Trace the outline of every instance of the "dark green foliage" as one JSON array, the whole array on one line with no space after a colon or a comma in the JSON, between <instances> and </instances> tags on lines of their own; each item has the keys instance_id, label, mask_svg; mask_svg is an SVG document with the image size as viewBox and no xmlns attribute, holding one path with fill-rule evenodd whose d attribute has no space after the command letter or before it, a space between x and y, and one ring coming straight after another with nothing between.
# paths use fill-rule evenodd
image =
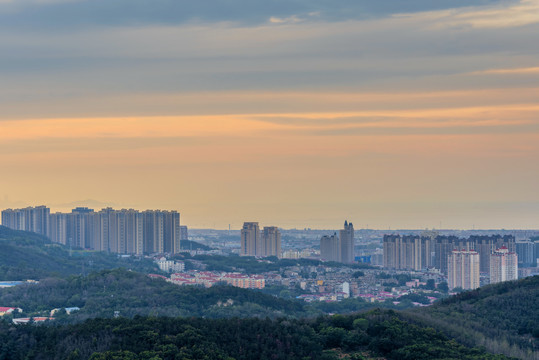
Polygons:
<instances>
[{"instance_id":1,"label":"dark green foliage","mask_svg":"<svg viewBox=\"0 0 539 360\"><path fill-rule=\"evenodd\" d=\"M491 351L519 357L532 359L539 354L539 275L520 280L485 286L476 290L463 292L451 297L439 301L429 308L410 310L411 319L440 329L461 342L468 345L484 346Z\"/></svg>"},{"instance_id":2,"label":"dark green foliage","mask_svg":"<svg viewBox=\"0 0 539 360\"><path fill-rule=\"evenodd\" d=\"M448 284L447 282L442 282L439 284L438 285L437 289L443 292L447 292L449 291Z\"/></svg>"},{"instance_id":3,"label":"dark green foliage","mask_svg":"<svg viewBox=\"0 0 539 360\"><path fill-rule=\"evenodd\" d=\"M415 293L410 293L412 294L405 295L398 298L397 300L400 301L410 300L411 302L415 302L423 304L430 304L430 302L426 295Z\"/></svg>"},{"instance_id":4,"label":"dark green foliage","mask_svg":"<svg viewBox=\"0 0 539 360\"><path fill-rule=\"evenodd\" d=\"M212 318L223 317L246 317L250 316L271 317L290 315L306 315L303 302L276 298L260 292L227 286L216 286L209 288L175 285L160 279L154 279L142 274L121 269L115 269L93 273L86 277L76 276L65 279L52 278L43 280L38 284L21 285L14 287L0 290L0 305L21 307L28 314L63 307L80 307L81 311L68 317L69 321L78 321L93 317L112 317L115 311L120 311L120 315L130 317L137 315L170 316L203 316Z\"/></svg>"},{"instance_id":5,"label":"dark green foliage","mask_svg":"<svg viewBox=\"0 0 539 360\"><path fill-rule=\"evenodd\" d=\"M490 355L481 350L467 348L454 342L432 329L412 325L402 320L396 312L376 310L362 315L348 316L320 317L312 320L276 319L233 319L225 320L193 318L183 319L142 317L110 319L93 319L80 324L64 326L14 326L0 323L0 359L90 359L95 360L126 359L221 359L225 360L272 359L320 359L335 360L340 358L361 359L374 356L382 356L387 359L482 359L487 360L506 359L502 356Z\"/></svg>"},{"instance_id":6,"label":"dark green foliage","mask_svg":"<svg viewBox=\"0 0 539 360\"><path fill-rule=\"evenodd\" d=\"M400 286L404 286L406 283L407 282L412 280L411 276L407 274L399 274L394 276L397 281L398 282Z\"/></svg>"},{"instance_id":7,"label":"dark green foliage","mask_svg":"<svg viewBox=\"0 0 539 360\"><path fill-rule=\"evenodd\" d=\"M122 267L144 272L159 272L156 266L150 259L142 259L133 257L123 258L116 255L100 252L78 251L70 251L60 244L53 244L45 237L31 232L17 231L0 226L0 280L22 280L33 279L37 280L53 276L60 277L65 277L76 274L88 273L92 271Z\"/></svg>"},{"instance_id":8,"label":"dark green foliage","mask_svg":"<svg viewBox=\"0 0 539 360\"><path fill-rule=\"evenodd\" d=\"M359 299L348 299L342 302L306 304L292 299L286 300L265 293L218 285L209 289L194 287L181 287L136 272L120 269L95 272L87 276L70 275L97 269L112 268L122 265L129 268L152 269L154 265L145 260L123 259L111 255L78 251L71 253L62 247L48 243L47 239L31 233L16 232L0 227L0 276L7 280L30 278L42 279L38 285L26 285L0 290L0 305L22 307L26 315L46 314L53 308L79 306L81 311L71 315L59 312L55 322L44 326L13 326L8 315L0 319L0 359L183 359L360 359L371 356L380 356L386 359L503 359L506 357L487 354L476 346L524 359L536 359L538 355L539 317L539 277L489 286L440 301L431 307L403 312L388 310L375 310L361 315L305 318L325 312L339 313L364 310L374 306ZM313 260L280 260L272 258L261 262L253 258L227 257L194 257L199 261L222 270L244 269L248 272L255 273L288 266L319 266L320 262ZM411 302L424 299L410 295L402 298L398 308L409 306ZM409 278L382 274L379 278L402 283ZM190 319L155 318L155 316L198 316ZM86 320L93 317L109 318L118 310L122 318ZM290 290L276 288L268 290L273 293ZM396 307L389 299L383 306ZM74 325L64 324L88 320ZM224 317L228 320L214 320Z\"/></svg>"},{"instance_id":9,"label":"dark green foliage","mask_svg":"<svg viewBox=\"0 0 539 360\"><path fill-rule=\"evenodd\" d=\"M382 304L368 303L361 299L348 299L338 302L315 302L308 304L294 298L295 294L283 287L275 287L257 291L238 288L224 285L207 288L195 286L178 286L160 279L153 279L143 274L123 269L114 269L92 273L87 276L72 276L68 278L50 278L42 279L39 284L25 284L10 288L0 289L0 305L5 306L21 307L28 315L47 315L53 308L76 307L82 308L79 312L57 319L61 322L76 322L96 317L108 318L113 316L115 311L119 311L121 316L130 317L137 315L168 316L203 316L208 318L253 317L271 317L287 316L298 317L314 316L324 313L349 313L368 310L376 307L401 308L410 307L411 303L395 306L391 301Z\"/></svg>"},{"instance_id":10,"label":"dark green foliage","mask_svg":"<svg viewBox=\"0 0 539 360\"><path fill-rule=\"evenodd\" d=\"M373 303L367 302L360 298L349 298L338 302L313 302L309 304L313 308L329 314L344 314L368 310L379 307L398 309L392 302L386 303Z\"/></svg>"},{"instance_id":11,"label":"dark green foliage","mask_svg":"<svg viewBox=\"0 0 539 360\"><path fill-rule=\"evenodd\" d=\"M182 240L181 243L181 250L197 250L208 251L213 250L212 248L203 244L194 241L188 240Z\"/></svg>"},{"instance_id":12,"label":"dark green foliage","mask_svg":"<svg viewBox=\"0 0 539 360\"><path fill-rule=\"evenodd\" d=\"M361 269L369 268L369 265L359 264L346 264L331 262L322 262L318 260L308 259L279 259L272 257L261 260L251 257L245 257L236 255L226 256L204 255L196 255L191 259L203 262L208 267L205 269L212 271L224 271L231 272L240 270L249 274L257 274L270 271L278 271L282 268L286 267L297 266L301 267L306 266L319 266L321 265L331 267L347 267Z\"/></svg>"}]
</instances>

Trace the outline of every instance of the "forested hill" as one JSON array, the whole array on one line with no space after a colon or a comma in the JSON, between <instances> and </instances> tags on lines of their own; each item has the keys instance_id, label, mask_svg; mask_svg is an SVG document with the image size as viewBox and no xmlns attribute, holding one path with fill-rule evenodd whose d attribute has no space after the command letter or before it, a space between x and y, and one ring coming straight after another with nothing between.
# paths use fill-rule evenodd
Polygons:
<instances>
[{"instance_id":1,"label":"forested hill","mask_svg":"<svg viewBox=\"0 0 539 360\"><path fill-rule=\"evenodd\" d=\"M539 359L539 276L535 276L516 281L507 282L485 286L473 291L467 291L435 303L432 307L410 310L412 320L418 320L425 325L432 326L443 331L463 344L486 347L489 351L527 359Z\"/></svg>"},{"instance_id":2,"label":"forested hill","mask_svg":"<svg viewBox=\"0 0 539 360\"><path fill-rule=\"evenodd\" d=\"M213 250L212 248L203 244L194 241L188 240L181 240L180 247L181 245L181 250L201 250L206 251Z\"/></svg>"},{"instance_id":3,"label":"forested hill","mask_svg":"<svg viewBox=\"0 0 539 360\"><path fill-rule=\"evenodd\" d=\"M53 276L64 277L76 274L87 274L92 271L122 267L133 269L144 272L158 272L156 265L149 259L121 258L116 255L101 252L71 251L60 244L53 244L45 237L31 232L17 231L0 226L0 280L23 280L32 279L37 280Z\"/></svg>"},{"instance_id":4,"label":"forested hill","mask_svg":"<svg viewBox=\"0 0 539 360\"><path fill-rule=\"evenodd\" d=\"M438 332L402 321L396 312L375 310L370 312L352 316L321 317L314 319L234 319L222 320L195 318L143 318L94 319L80 324L65 326L15 326L0 322L0 359L37 359L41 360L52 359L132 360L136 359L169 360L177 359L270 360L289 360L386 359L391 360L424 359L503 360L504 356L487 354L484 350L464 347Z\"/></svg>"},{"instance_id":5,"label":"forested hill","mask_svg":"<svg viewBox=\"0 0 539 360\"><path fill-rule=\"evenodd\" d=\"M71 315L57 317L57 322L75 322L95 317L111 318L117 310L121 316L130 317L137 315L168 316L174 317L179 316L189 317L194 316L215 317L246 317L250 316L265 317L292 316L306 316L305 303L295 300L280 299L260 292L228 286L215 286L208 289L191 286L180 286L169 283L160 278L154 279L144 274L123 269L97 271L87 276L74 276L66 279L54 278L43 279L39 284L26 284L0 290L0 306L20 307L28 315L47 315L53 308L80 307L80 311Z\"/></svg>"}]
</instances>

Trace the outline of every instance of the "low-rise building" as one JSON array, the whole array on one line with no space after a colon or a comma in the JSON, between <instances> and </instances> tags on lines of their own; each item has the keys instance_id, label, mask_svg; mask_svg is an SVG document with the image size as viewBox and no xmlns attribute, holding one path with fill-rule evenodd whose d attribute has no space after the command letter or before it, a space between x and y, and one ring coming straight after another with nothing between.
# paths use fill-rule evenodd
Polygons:
<instances>
[{"instance_id":1,"label":"low-rise building","mask_svg":"<svg viewBox=\"0 0 539 360\"><path fill-rule=\"evenodd\" d=\"M16 318L12 320L13 324L19 325L22 324L27 324L31 322L36 323L44 322L45 321L49 320L51 321L55 319L52 317L33 317L31 318Z\"/></svg>"},{"instance_id":2,"label":"low-rise building","mask_svg":"<svg viewBox=\"0 0 539 360\"><path fill-rule=\"evenodd\" d=\"M16 311L17 310L18 312L22 312L22 309L17 307L0 307L0 316L3 316L7 314L10 314Z\"/></svg>"}]
</instances>

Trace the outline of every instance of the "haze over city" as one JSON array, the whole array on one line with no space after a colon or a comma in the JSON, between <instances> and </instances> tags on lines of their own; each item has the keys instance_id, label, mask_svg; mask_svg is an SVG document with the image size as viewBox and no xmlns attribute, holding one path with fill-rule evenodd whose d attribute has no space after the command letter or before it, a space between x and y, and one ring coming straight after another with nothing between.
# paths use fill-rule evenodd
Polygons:
<instances>
[{"instance_id":1,"label":"haze over city","mask_svg":"<svg viewBox=\"0 0 539 360\"><path fill-rule=\"evenodd\" d=\"M403 360L539 360L539 35L539 0L17 0L0 0L0 359L155 360Z\"/></svg>"},{"instance_id":2,"label":"haze over city","mask_svg":"<svg viewBox=\"0 0 539 360\"><path fill-rule=\"evenodd\" d=\"M353 220L356 228L537 228L539 216L539 102L539 55L536 42L539 31L539 0L504 1L400 1L316 2L286 1L254 6L251 1L210 2L165 6L162 1L0 1L0 164L0 208L48 205L54 211L67 211L76 206L180 210L183 223L193 228L240 228L245 220L283 227L338 229L345 218Z\"/></svg>"}]
</instances>

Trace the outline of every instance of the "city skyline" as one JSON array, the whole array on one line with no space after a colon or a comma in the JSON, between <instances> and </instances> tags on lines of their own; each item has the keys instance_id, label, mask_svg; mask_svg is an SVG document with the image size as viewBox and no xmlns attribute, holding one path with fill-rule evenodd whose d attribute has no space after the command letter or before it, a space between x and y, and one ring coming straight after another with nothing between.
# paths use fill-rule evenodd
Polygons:
<instances>
[{"instance_id":1,"label":"city skyline","mask_svg":"<svg viewBox=\"0 0 539 360\"><path fill-rule=\"evenodd\" d=\"M175 254L181 251L181 240L187 240L187 229L182 230L180 223L180 213L176 211L122 209L118 210L110 207L104 208L98 211L87 207L77 207L66 213L58 212L51 212L49 208L43 205L18 209L5 209L1 211L2 226L12 229L33 232L48 237L51 242L65 245L71 248L86 249L123 254L164 253Z\"/></svg>"},{"instance_id":2,"label":"city skyline","mask_svg":"<svg viewBox=\"0 0 539 360\"><path fill-rule=\"evenodd\" d=\"M0 163L0 209L17 208L45 203L55 211L66 211L76 206L181 209L185 222L194 228L240 228L245 218L289 228L336 228L342 219L353 219L356 228L539 229L539 193L535 182L539 175L539 54L535 47L539 24L539 0L515 0L413 1L293 1L258 4L243 0L226 3L210 0L204 3L135 0L114 2L81 0L13 1L0 1L0 49L4 55L0 69ZM107 205L79 204L86 201Z\"/></svg>"},{"instance_id":3,"label":"city skyline","mask_svg":"<svg viewBox=\"0 0 539 360\"><path fill-rule=\"evenodd\" d=\"M56 207L45 204L20 203L16 206L0 208L0 211L7 210L15 210L46 206L50 211L51 215L58 213L68 213L77 208L90 208L95 211L105 210L112 207L116 210L132 210L140 212L151 210L150 208L129 206L121 206L117 204L110 204L94 201L89 202L74 202ZM387 228L377 228L366 224L357 228L359 230L366 230L385 231L389 234L399 231L427 231L431 230L440 231L450 231L454 230L471 231L493 231L498 230L502 231L519 230L539 230L539 226L526 228L502 228L504 227L482 228L478 227L474 224L472 228L444 227L400 227L390 226ZM320 231L334 231L338 229L342 221L338 220L335 224L330 224L326 227L314 223L310 224L300 224L294 227L288 227L278 224L276 228L284 230L299 230L308 229ZM187 224L191 230L222 230L241 231L244 221L236 219L230 223L225 224L221 227L198 227ZM157 210L168 211L177 211L170 208L157 208ZM205 224L216 224L208 220L203 222ZM181 212L181 208L176 210ZM182 218L184 217L184 213L182 213Z\"/></svg>"}]
</instances>

